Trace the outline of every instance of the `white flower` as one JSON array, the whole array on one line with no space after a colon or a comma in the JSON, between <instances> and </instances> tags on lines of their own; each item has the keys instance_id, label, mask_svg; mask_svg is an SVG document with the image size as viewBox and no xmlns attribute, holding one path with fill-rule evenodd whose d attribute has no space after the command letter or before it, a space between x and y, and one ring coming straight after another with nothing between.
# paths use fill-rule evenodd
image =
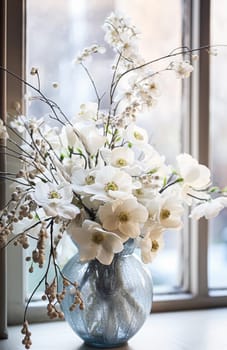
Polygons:
<instances>
[{"instance_id":1,"label":"white flower","mask_svg":"<svg viewBox=\"0 0 227 350\"><path fill-rule=\"evenodd\" d=\"M109 265L112 261L115 253L121 252L123 248L123 244L120 238L115 234L111 232L106 231L97 223L86 219L83 223L81 228L76 228L76 230L71 232L72 237L78 245L79 248L80 258L81 261L88 261L96 258L98 260L105 265Z\"/></svg>"},{"instance_id":2,"label":"white flower","mask_svg":"<svg viewBox=\"0 0 227 350\"><path fill-rule=\"evenodd\" d=\"M47 182L48 183L38 182L35 187L35 190L33 194L33 198L37 204L41 206L45 212L47 216L59 216L66 219L72 219L81 211L75 205L71 204L73 196L72 188L70 184L66 184L58 185Z\"/></svg>"},{"instance_id":3,"label":"white flower","mask_svg":"<svg viewBox=\"0 0 227 350\"><path fill-rule=\"evenodd\" d=\"M9 138L9 136L5 125L4 124L2 119L0 119L0 139L5 139Z\"/></svg>"},{"instance_id":4,"label":"white flower","mask_svg":"<svg viewBox=\"0 0 227 350\"><path fill-rule=\"evenodd\" d=\"M197 220L204 216L206 219L210 219L213 218L218 215L221 210L225 207L227 206L227 197L218 197L218 198L211 200L205 202L196 206L192 211L190 217L193 219Z\"/></svg>"},{"instance_id":5,"label":"white flower","mask_svg":"<svg viewBox=\"0 0 227 350\"><path fill-rule=\"evenodd\" d=\"M138 48L137 43L138 32L135 26L134 26L129 22L131 21L120 14L112 13L108 16L106 20L103 27L106 33L105 36L105 40L116 52L121 52L124 59L119 62L118 69L120 65L125 71L135 64L136 66L137 60L136 61ZM128 60L124 58L129 58Z\"/></svg>"},{"instance_id":6,"label":"white flower","mask_svg":"<svg viewBox=\"0 0 227 350\"><path fill-rule=\"evenodd\" d=\"M76 246L75 245L72 241L69 235L65 233L62 237L57 247L57 258L58 264L62 267L67 263L72 256L76 254L77 250Z\"/></svg>"},{"instance_id":7,"label":"white flower","mask_svg":"<svg viewBox=\"0 0 227 350\"><path fill-rule=\"evenodd\" d=\"M177 156L177 162L180 174L183 178L185 183L187 183L191 186L196 189L202 189L207 186L210 182L210 171L206 166L199 164L197 160L190 155L188 154L181 154Z\"/></svg>"},{"instance_id":8,"label":"white flower","mask_svg":"<svg viewBox=\"0 0 227 350\"><path fill-rule=\"evenodd\" d=\"M153 200L147 201L147 208L149 213L149 217L148 224L149 225L153 223L159 223L163 228L168 229L180 229L182 226L182 222L181 217L184 211L181 201L177 197L177 195L173 194L165 195L156 196Z\"/></svg>"},{"instance_id":9,"label":"white flower","mask_svg":"<svg viewBox=\"0 0 227 350\"><path fill-rule=\"evenodd\" d=\"M100 134L99 130L96 127L94 123L77 123L76 125L75 123L75 128L77 131L82 141L85 148L88 152L89 153L93 155L102 147L103 147L106 141L106 137Z\"/></svg>"},{"instance_id":10,"label":"white flower","mask_svg":"<svg viewBox=\"0 0 227 350\"><path fill-rule=\"evenodd\" d=\"M128 167L133 165L134 161L134 153L130 148L126 147L119 147L112 150L106 150L106 149L101 151L104 161L105 161L109 164L115 167L122 168Z\"/></svg>"},{"instance_id":11,"label":"white flower","mask_svg":"<svg viewBox=\"0 0 227 350\"><path fill-rule=\"evenodd\" d=\"M209 48L208 50L208 54L212 56L217 56L218 54L218 49L216 48Z\"/></svg>"},{"instance_id":12,"label":"white flower","mask_svg":"<svg viewBox=\"0 0 227 350\"><path fill-rule=\"evenodd\" d=\"M73 189L75 192L80 194L85 192L85 186L93 184L95 181L95 171L93 170L85 169L78 167L75 166L72 170L72 174L71 179Z\"/></svg>"},{"instance_id":13,"label":"white flower","mask_svg":"<svg viewBox=\"0 0 227 350\"><path fill-rule=\"evenodd\" d=\"M151 80L147 80L149 81L145 83L145 85L150 95L154 97L159 97L161 95L160 82L155 79L156 80L152 79Z\"/></svg>"},{"instance_id":14,"label":"white flower","mask_svg":"<svg viewBox=\"0 0 227 350\"><path fill-rule=\"evenodd\" d=\"M176 61L171 63L171 69L173 69L176 73L177 78L183 78L181 79L187 78L189 77L191 73L194 69L190 62L186 61L180 61L178 62Z\"/></svg>"},{"instance_id":15,"label":"white flower","mask_svg":"<svg viewBox=\"0 0 227 350\"><path fill-rule=\"evenodd\" d=\"M59 135L60 141L59 146L63 146L61 148L62 153L63 153L66 155L70 154L69 153L69 148L73 149L74 151L81 146L81 141L80 141L76 132L72 126L70 125L66 125L62 127L61 134Z\"/></svg>"},{"instance_id":16,"label":"white flower","mask_svg":"<svg viewBox=\"0 0 227 350\"><path fill-rule=\"evenodd\" d=\"M78 64L79 64L91 57L94 53L98 53L102 54L105 53L105 48L96 44L94 44L89 47L85 48L81 53L79 53L75 59L75 63Z\"/></svg>"},{"instance_id":17,"label":"white flower","mask_svg":"<svg viewBox=\"0 0 227 350\"><path fill-rule=\"evenodd\" d=\"M100 207L98 214L104 228L113 231L119 230L122 234L128 237L134 238L140 235L141 228L140 226L145 223L148 217L148 213L146 208L140 204L134 199L130 199L123 201L119 200L112 202L108 202L103 206Z\"/></svg>"},{"instance_id":18,"label":"white flower","mask_svg":"<svg viewBox=\"0 0 227 350\"><path fill-rule=\"evenodd\" d=\"M205 166L198 163L198 161L188 154L180 154L177 158L177 162L180 175L183 179L183 184L182 182L184 196L187 203L190 204L192 203L192 199L186 195L197 195L193 190L199 191L207 188L211 182L210 177L210 170Z\"/></svg>"},{"instance_id":19,"label":"white flower","mask_svg":"<svg viewBox=\"0 0 227 350\"><path fill-rule=\"evenodd\" d=\"M132 198L133 185L131 176L122 170L116 168L111 166L105 166L96 172L95 178L95 182L93 184L89 185L84 188L84 192L92 194L92 198L98 200L107 201L115 199L123 199Z\"/></svg>"},{"instance_id":20,"label":"white flower","mask_svg":"<svg viewBox=\"0 0 227 350\"><path fill-rule=\"evenodd\" d=\"M161 203L161 205L159 215L159 221L161 225L165 228L169 228L180 229L182 226L182 222L181 217L184 211L184 209L180 201L174 196L172 197L168 197L164 199Z\"/></svg>"},{"instance_id":21,"label":"white flower","mask_svg":"<svg viewBox=\"0 0 227 350\"><path fill-rule=\"evenodd\" d=\"M145 129L142 128L137 126L135 123L132 123L126 128L124 136L127 141L134 145L139 146L144 146L144 144L147 144L148 140L148 135Z\"/></svg>"},{"instance_id":22,"label":"white flower","mask_svg":"<svg viewBox=\"0 0 227 350\"><path fill-rule=\"evenodd\" d=\"M147 235L140 240L139 244L141 251L141 258L143 262L147 264L148 263L152 262L153 260L162 248L164 244L163 237L161 234L156 238L154 238L148 233Z\"/></svg>"},{"instance_id":23,"label":"white flower","mask_svg":"<svg viewBox=\"0 0 227 350\"><path fill-rule=\"evenodd\" d=\"M150 144L146 144L141 147L142 154L141 152L140 157L139 159L144 173L152 173L161 178L168 177L169 172L170 172L169 168L165 163L165 157L160 155Z\"/></svg>"}]
</instances>

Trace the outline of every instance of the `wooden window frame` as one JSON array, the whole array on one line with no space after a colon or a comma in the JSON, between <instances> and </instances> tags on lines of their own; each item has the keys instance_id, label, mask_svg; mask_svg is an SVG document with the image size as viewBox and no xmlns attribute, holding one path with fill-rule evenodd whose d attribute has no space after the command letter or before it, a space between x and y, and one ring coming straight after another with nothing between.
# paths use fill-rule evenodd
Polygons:
<instances>
[{"instance_id":1,"label":"wooden window frame","mask_svg":"<svg viewBox=\"0 0 227 350\"><path fill-rule=\"evenodd\" d=\"M7 338L7 297L6 278L7 274L6 265L6 250L0 250L0 312L0 339ZM6 25L7 3L5 0L2 0L0 6L0 49L1 47L0 56L0 66L5 67L6 65ZM4 122L6 118L6 74L2 71L0 71L0 115ZM0 171L4 173L6 166L6 161L3 147L5 142L2 139L0 142ZM0 182L0 208L3 208L5 203L5 184L2 179Z\"/></svg>"}]
</instances>

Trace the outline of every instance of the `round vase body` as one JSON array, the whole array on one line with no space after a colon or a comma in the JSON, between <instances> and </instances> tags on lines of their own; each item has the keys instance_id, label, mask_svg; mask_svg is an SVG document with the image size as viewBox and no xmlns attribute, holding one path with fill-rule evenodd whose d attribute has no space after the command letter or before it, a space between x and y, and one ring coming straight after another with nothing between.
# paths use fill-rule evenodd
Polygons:
<instances>
[{"instance_id":1,"label":"round vase body","mask_svg":"<svg viewBox=\"0 0 227 350\"><path fill-rule=\"evenodd\" d=\"M84 305L84 311L77 308L73 311L68 310L74 301L73 287L67 287L66 294L64 299L61 304L66 320L77 335L83 339L88 344L98 347L106 348L119 346L126 342L140 329L150 312L152 304L152 280L149 272L137 257L132 252L132 247L127 243L124 250L120 253L115 255L111 265L103 265L96 259L86 263L80 262L78 253L64 266L63 275L71 281L76 281L79 285Z\"/></svg>"}]
</instances>

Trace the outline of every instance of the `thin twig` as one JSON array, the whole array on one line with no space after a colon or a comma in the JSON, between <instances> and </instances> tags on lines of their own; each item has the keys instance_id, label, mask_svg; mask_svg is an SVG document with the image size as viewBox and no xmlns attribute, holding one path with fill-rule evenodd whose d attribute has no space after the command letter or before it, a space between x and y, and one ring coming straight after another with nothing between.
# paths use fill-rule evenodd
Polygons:
<instances>
[{"instance_id":1,"label":"thin twig","mask_svg":"<svg viewBox=\"0 0 227 350\"><path fill-rule=\"evenodd\" d=\"M152 64L169 58L174 57L181 55L187 54L200 51L205 50L212 48L219 47L227 47L227 45L205 45L198 48L193 49L187 48L183 48L183 50L179 52L175 53L171 53L160 57L149 61L136 67L134 67L122 73L116 81L112 91L113 96L119 83L122 78L126 75L131 72L145 67Z\"/></svg>"},{"instance_id":2,"label":"thin twig","mask_svg":"<svg viewBox=\"0 0 227 350\"><path fill-rule=\"evenodd\" d=\"M56 120L59 120L59 118L53 106L49 101L47 97L42 93L42 91L35 87L31 84L22 78L18 75L12 72L6 68L1 66L0 65L0 70L2 70L10 75L16 79L24 83L24 84L32 89L38 93L45 101L52 111L56 118ZM68 117L67 120L68 122Z\"/></svg>"},{"instance_id":3,"label":"thin twig","mask_svg":"<svg viewBox=\"0 0 227 350\"><path fill-rule=\"evenodd\" d=\"M85 65L82 62L80 63L83 68L88 76L91 83L94 89L97 100L98 105L98 109L99 111L100 103L100 96L97 89L96 85L93 78L92 77L89 71Z\"/></svg>"}]
</instances>

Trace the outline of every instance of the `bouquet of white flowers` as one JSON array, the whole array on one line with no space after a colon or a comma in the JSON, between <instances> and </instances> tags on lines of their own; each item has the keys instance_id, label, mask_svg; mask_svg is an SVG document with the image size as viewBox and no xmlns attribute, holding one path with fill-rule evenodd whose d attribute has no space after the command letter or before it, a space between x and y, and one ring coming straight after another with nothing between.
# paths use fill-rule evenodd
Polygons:
<instances>
[{"instance_id":1,"label":"bouquet of white flowers","mask_svg":"<svg viewBox=\"0 0 227 350\"><path fill-rule=\"evenodd\" d=\"M58 263L57 252L63 235L70 235L78 247L81 261L97 260L104 265L110 265L115 254L121 252L125 242L132 238L140 250L142 262L150 263L163 244L163 232L167 229L181 229L185 205L193 206L190 216L196 219L204 216L208 219L218 214L227 204L227 198L224 190L211 186L210 170L188 154L177 155L175 165L166 164L165 159L148 141L148 132L137 125L137 116L157 103L160 91L159 84L161 73L152 70L152 63L159 61L163 63L162 73L167 70L173 71L177 78L188 78L193 70L193 60L197 57L194 53L208 49L209 46L197 49L180 48L163 57L147 62L140 55L137 48L138 32L128 19L112 13L106 20L104 26L106 43L117 53L112 68L109 92L109 110L102 110L102 98L86 65L86 59L96 54L105 54L105 48L95 44L83 50L76 60L86 72L94 89L96 100L81 104L78 115L73 119L68 118L57 104L44 95L40 89L24 81L35 93L35 98L48 105L50 109L50 118L56 122L53 126L43 119L30 119L25 116L19 115L7 125L1 122L0 127L0 137L7 139L5 148L9 156L19 159L21 167L17 174L5 173L0 176L13 182L14 187L10 200L0 214L0 243L2 247L12 241L26 249L31 239L37 243L31 255L26 257L31 273L35 264L42 268L47 254L48 263L42 279L46 286L43 299L48 299L47 313L51 318L64 316L56 307L56 301L60 303L64 296L64 289L69 283L75 287L76 303L83 309L83 302L76 281L70 281L64 277ZM31 343L26 316L28 306L37 287L29 298L25 313L23 330L25 347L29 348ZM64 280L62 293L57 292L57 280L60 275ZM39 79L39 70L33 67L30 73ZM49 280L50 265L54 265L54 278ZM19 233L17 227L23 227ZM7 137L10 132L14 137ZM17 78L15 74L7 72Z\"/></svg>"}]
</instances>

